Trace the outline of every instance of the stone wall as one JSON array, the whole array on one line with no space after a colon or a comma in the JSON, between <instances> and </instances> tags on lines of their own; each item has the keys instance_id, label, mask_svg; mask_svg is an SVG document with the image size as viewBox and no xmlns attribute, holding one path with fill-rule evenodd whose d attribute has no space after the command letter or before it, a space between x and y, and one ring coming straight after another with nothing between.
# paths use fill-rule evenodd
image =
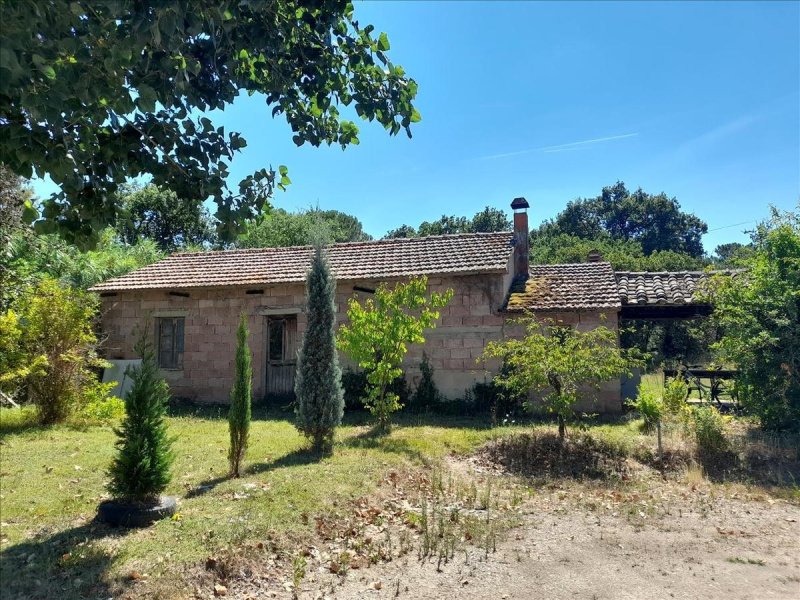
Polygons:
<instances>
[{"instance_id":1,"label":"stone wall","mask_svg":"<svg viewBox=\"0 0 800 600\"><path fill-rule=\"evenodd\" d=\"M105 336L104 355L112 360L136 358L134 347L138 331L144 328L153 339L155 330L155 318L181 315L185 319L183 369L162 371L174 395L198 402L227 403L232 382L238 317L243 311L248 315L254 375L254 400L259 401L266 391L266 315L297 314L298 337L304 332L306 324L304 313L305 293L303 283L259 287L263 294L247 294L248 288L194 289L179 291L187 297L161 290L119 292L115 295L102 297L102 325ZM507 316L500 313L510 281L507 275L429 277L429 288L434 291L455 290L451 303L442 309L438 327L426 333L426 344L410 347L404 366L409 383L414 387L418 380L423 351L428 355L440 391L449 398L460 398L476 382L488 378L500 365L478 362L486 342L517 334L518 327L508 323ZM365 292L354 291L354 287L373 289L379 284L374 281L344 281L338 283L336 297L337 313L340 321L345 319L348 299L369 297ZM598 395L597 411L614 412L621 409L619 382L611 382ZM591 327L601 322L599 313L574 313L550 315L581 327ZM617 327L617 317L610 314L605 325ZM348 363L346 357L341 356L343 367Z\"/></svg>"},{"instance_id":2,"label":"stone wall","mask_svg":"<svg viewBox=\"0 0 800 600\"><path fill-rule=\"evenodd\" d=\"M155 318L181 316L185 318L183 369L162 371L175 395L199 402L227 402L232 380L238 317L243 311L248 315L254 374L254 396L257 400L264 395L266 372L266 315L297 314L299 337L304 332L306 324L304 313L305 293L303 283L261 287L263 294L247 294L248 288L198 289L180 290L180 295L164 290L129 291L101 297L105 356L111 359L136 358L134 348L138 331L145 328L153 340L155 333ZM454 289L453 301L442 310L437 328L428 332L424 348L434 369L442 392L449 397L461 396L474 380L483 378L483 368L475 362L488 339L501 339L504 319L498 313L505 299L504 276L431 277L428 288L435 291ZM348 300L353 297L364 299L370 294L354 291L354 287L375 289L379 282L366 280L339 282L335 299L339 321L345 319ZM411 384L418 378L423 349L421 345L411 347L404 366Z\"/></svg>"}]
</instances>

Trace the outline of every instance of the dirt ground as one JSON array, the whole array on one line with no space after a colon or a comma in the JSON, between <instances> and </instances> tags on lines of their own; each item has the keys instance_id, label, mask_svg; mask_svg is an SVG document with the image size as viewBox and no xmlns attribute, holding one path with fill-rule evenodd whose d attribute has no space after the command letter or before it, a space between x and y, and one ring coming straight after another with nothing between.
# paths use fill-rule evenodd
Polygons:
<instances>
[{"instance_id":1,"label":"dirt ground","mask_svg":"<svg viewBox=\"0 0 800 600\"><path fill-rule=\"evenodd\" d=\"M342 575L332 575L325 565L310 570L300 587L300 598L354 599L358 598L473 599L525 599L538 598L561 599L651 599L698 598L743 599L800 598L800 506L742 486L719 486L706 482L666 481L653 477L632 486L620 486L619 490L593 483L559 483L538 491L519 508L519 524L505 532L496 543L496 549L464 544L445 565L433 557L423 561L414 553ZM456 470L475 467L451 463Z\"/></svg>"},{"instance_id":2,"label":"dirt ground","mask_svg":"<svg viewBox=\"0 0 800 600\"><path fill-rule=\"evenodd\" d=\"M575 509L568 514L535 504L522 525L512 530L488 557L479 549L472 548L438 571L435 562L422 563L414 556L379 565L336 582L335 588L324 590L324 596L337 599L366 598L473 599L486 598L528 599L532 598L655 599L687 598L755 599L800 598L800 509L785 503L720 501L706 517L694 510L677 507L673 514L638 522L624 516L600 515L593 511ZM321 597L309 589L309 597Z\"/></svg>"},{"instance_id":3,"label":"dirt ground","mask_svg":"<svg viewBox=\"0 0 800 600\"><path fill-rule=\"evenodd\" d=\"M362 499L337 518L316 521L317 539L291 555L251 549L221 572L219 565L194 574L194 598L297 598L303 600L391 599L648 599L800 599L800 507L795 500L785 500L758 487L712 483L692 471L667 478L638 464L619 481L554 479L534 483L507 475L499 466L476 459L451 459L441 468L389 474L377 495Z\"/></svg>"}]
</instances>

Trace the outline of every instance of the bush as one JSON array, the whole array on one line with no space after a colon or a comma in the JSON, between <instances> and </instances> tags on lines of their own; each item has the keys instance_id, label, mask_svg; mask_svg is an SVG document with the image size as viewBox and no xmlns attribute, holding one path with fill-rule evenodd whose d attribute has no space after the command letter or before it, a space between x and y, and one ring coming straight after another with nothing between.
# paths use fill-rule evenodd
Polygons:
<instances>
[{"instance_id":1,"label":"bush","mask_svg":"<svg viewBox=\"0 0 800 600\"><path fill-rule=\"evenodd\" d=\"M83 419L92 424L104 424L115 423L125 416L125 404L123 400L117 397L110 395L112 389L117 386L116 382L105 383L97 382L91 385L88 385L84 391L84 402L80 414Z\"/></svg>"},{"instance_id":2,"label":"bush","mask_svg":"<svg viewBox=\"0 0 800 600\"><path fill-rule=\"evenodd\" d=\"M344 395L345 409L349 411L354 410L363 410L366 408L363 401L367 393L367 389L368 383L365 371L356 371L349 367L344 370L341 378Z\"/></svg>"},{"instance_id":3,"label":"bush","mask_svg":"<svg viewBox=\"0 0 800 600\"><path fill-rule=\"evenodd\" d=\"M691 423L698 450L702 454L720 454L726 452L729 448L729 444L725 434L725 420L719 411L714 406L703 405L695 408L692 412L692 419Z\"/></svg>"},{"instance_id":4,"label":"bush","mask_svg":"<svg viewBox=\"0 0 800 600\"><path fill-rule=\"evenodd\" d=\"M640 414L643 420L643 430L648 433L655 431L661 420L664 409L664 404L661 398L656 391L643 384L638 385L637 398L628 404Z\"/></svg>"},{"instance_id":5,"label":"bush","mask_svg":"<svg viewBox=\"0 0 800 600\"><path fill-rule=\"evenodd\" d=\"M493 423L497 423L500 418L509 416L516 417L521 415L523 406L524 399L515 395L501 387L492 380L490 381L478 382L474 384L469 394L471 397L475 412L486 413L490 414Z\"/></svg>"},{"instance_id":6,"label":"bush","mask_svg":"<svg viewBox=\"0 0 800 600\"><path fill-rule=\"evenodd\" d=\"M344 393L345 409L349 411L358 410L367 410L365 403L365 399L368 392L367 372L360 370L355 370L348 367L343 371L341 380ZM388 389L399 398L399 401L404 405L408 405L412 393L404 374L393 381L390 385Z\"/></svg>"},{"instance_id":7,"label":"bush","mask_svg":"<svg viewBox=\"0 0 800 600\"><path fill-rule=\"evenodd\" d=\"M565 440L550 432L535 431L531 433L517 434L500 438L488 444L483 451L485 455L491 462L501 465L510 472L529 477L565 477L579 479L613 479L626 476L628 472L626 461L628 450L623 444L586 433L578 433Z\"/></svg>"},{"instance_id":8,"label":"bush","mask_svg":"<svg viewBox=\"0 0 800 600\"><path fill-rule=\"evenodd\" d=\"M423 357L420 366L421 377L416 389L411 396L407 406L413 411L422 412L436 406L442 401L442 397L433 378L433 368L430 364L427 354L423 351Z\"/></svg>"},{"instance_id":9,"label":"bush","mask_svg":"<svg viewBox=\"0 0 800 600\"><path fill-rule=\"evenodd\" d=\"M97 300L94 295L61 285L53 279L44 279L34 288L17 299L15 306L24 334L19 339L27 366L39 363L42 367L28 373L26 378L30 398L36 405L40 420L44 425L63 421L73 414L81 411L86 400L94 396L86 390L96 384L96 376L92 369L106 364L99 360L96 353L97 340L93 328L93 323L97 309Z\"/></svg>"},{"instance_id":10,"label":"bush","mask_svg":"<svg viewBox=\"0 0 800 600\"><path fill-rule=\"evenodd\" d=\"M680 377L673 377L666 384L663 391L663 399L664 409L669 415L678 416L684 413L688 407L686 401L688 394L688 386L684 379Z\"/></svg>"}]
</instances>

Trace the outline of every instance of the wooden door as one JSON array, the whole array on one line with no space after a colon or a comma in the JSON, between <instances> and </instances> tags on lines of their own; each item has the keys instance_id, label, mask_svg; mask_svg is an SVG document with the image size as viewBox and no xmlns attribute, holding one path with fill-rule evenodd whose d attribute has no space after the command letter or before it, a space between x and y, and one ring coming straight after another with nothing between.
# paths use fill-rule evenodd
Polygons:
<instances>
[{"instance_id":1,"label":"wooden door","mask_svg":"<svg viewBox=\"0 0 800 600\"><path fill-rule=\"evenodd\" d=\"M294 379L296 364L297 340L297 320L295 315L287 315L283 316L267 316L267 378L266 393L268 397L285 397L294 394Z\"/></svg>"}]
</instances>

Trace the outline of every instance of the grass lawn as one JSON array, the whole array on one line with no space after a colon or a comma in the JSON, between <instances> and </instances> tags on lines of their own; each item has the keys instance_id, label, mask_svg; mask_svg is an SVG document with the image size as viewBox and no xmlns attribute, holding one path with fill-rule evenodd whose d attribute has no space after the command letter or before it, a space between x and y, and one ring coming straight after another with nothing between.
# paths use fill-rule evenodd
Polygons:
<instances>
[{"instance_id":1,"label":"grass lawn","mask_svg":"<svg viewBox=\"0 0 800 600\"><path fill-rule=\"evenodd\" d=\"M338 432L334 456L319 459L306 451L306 443L284 413L255 412L243 478L227 479L228 430L224 412L212 409L174 414L167 419L175 437L173 479L166 493L179 497L179 514L142 530L113 529L93 522L98 503L105 498L106 471L114 452L115 437L110 427L76 428L64 425L45 429L32 425L32 413L24 409L0 409L0 581L2 598L94 598L125 597L140 578L147 598L186 597L207 559L236 548L259 554L259 561L277 560L289 569L319 533L319 522L344 522L358 510L360 500L375 493L398 473L413 473L435 483L443 458L468 455L489 441L520 432L553 430L549 424L489 428L487 417L464 418L397 416L390 436L373 437L363 415L352 416ZM591 434L622 457L640 457L654 449L654 438L640 433L637 421L625 420L590 425ZM526 486L531 494L541 483L531 481ZM484 492L463 489L460 493L474 496ZM530 447L519 450L530 458ZM796 498L796 485L788 493Z\"/></svg>"},{"instance_id":2,"label":"grass lawn","mask_svg":"<svg viewBox=\"0 0 800 600\"><path fill-rule=\"evenodd\" d=\"M305 452L306 444L285 415L257 414L252 424L244 477L235 481L227 478L228 430L224 415L209 411L169 417L170 430L175 437L173 479L166 493L179 496L179 515L143 530L116 530L92 523L98 503L105 498L106 470L114 452L115 437L110 427L79 429L63 426L44 429L29 425L31 413L16 409L0 409L0 502L2 506L2 561L0 579L11 595L45 597L58 593L65 597L107 597L114 584L136 572L155 579L179 572L183 565L196 563L220 548L253 540L300 540L312 533L314 522L309 516L336 512L352 500L372 492L388 471L413 465L427 465L451 453L465 453L510 429L487 428L486 420L437 418L435 424L421 424L419 419L406 416L388 437L370 438L367 425L351 424L340 428L334 455L320 460Z\"/></svg>"}]
</instances>

